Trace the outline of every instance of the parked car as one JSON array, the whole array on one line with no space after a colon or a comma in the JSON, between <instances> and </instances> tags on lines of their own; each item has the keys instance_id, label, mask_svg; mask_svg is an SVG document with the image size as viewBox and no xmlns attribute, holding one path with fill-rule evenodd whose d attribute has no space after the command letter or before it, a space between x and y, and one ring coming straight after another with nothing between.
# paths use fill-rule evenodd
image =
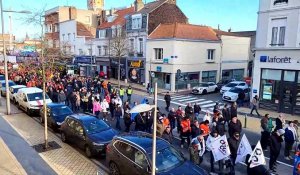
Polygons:
<instances>
[{"instance_id":1,"label":"parked car","mask_svg":"<svg viewBox=\"0 0 300 175\"><path fill-rule=\"evenodd\" d=\"M224 101L235 102L236 102L238 98L238 94L243 91L244 91L245 95L245 97L244 101L249 101L250 99L250 89L248 88L234 87L232 88L228 91L223 94L222 98Z\"/></svg>"},{"instance_id":2,"label":"parked car","mask_svg":"<svg viewBox=\"0 0 300 175\"><path fill-rule=\"evenodd\" d=\"M238 87L243 88L243 89L248 88L248 84L246 82L242 81L234 81L232 82L231 82L227 84L221 88L220 93L223 94L227 91L234 87Z\"/></svg>"},{"instance_id":3,"label":"parked car","mask_svg":"<svg viewBox=\"0 0 300 175\"><path fill-rule=\"evenodd\" d=\"M85 150L86 157L91 157L99 153L100 154L105 155L106 146L110 143L114 136L115 136L119 133L112 128L105 122L93 116L85 114L72 114L65 119L61 126L61 138L63 142L71 142L75 144L80 148Z\"/></svg>"},{"instance_id":4,"label":"parked car","mask_svg":"<svg viewBox=\"0 0 300 175\"><path fill-rule=\"evenodd\" d=\"M26 86L24 85L16 85L9 87L10 99L10 101L11 99L13 103L16 103L16 97L18 90L22 88L26 88Z\"/></svg>"},{"instance_id":5,"label":"parked car","mask_svg":"<svg viewBox=\"0 0 300 175\"><path fill-rule=\"evenodd\" d=\"M6 96L6 89L5 80L1 80L0 82L0 86L1 96ZM16 85L13 81L9 80L8 79L8 83L9 87Z\"/></svg>"},{"instance_id":6,"label":"parked car","mask_svg":"<svg viewBox=\"0 0 300 175\"><path fill-rule=\"evenodd\" d=\"M49 126L56 131L59 129L62 123L65 119L68 116L73 114L73 111L67 106L63 104L55 103L50 103L46 105L47 117L47 125ZM44 112L43 107L40 111L40 122L43 123L44 123Z\"/></svg>"},{"instance_id":7,"label":"parked car","mask_svg":"<svg viewBox=\"0 0 300 175\"><path fill-rule=\"evenodd\" d=\"M43 106L43 90L40 89L35 87L32 87L28 88L22 88L18 90L16 97L16 103L19 109L21 109L25 111L28 115L35 114L39 114L40 111ZM51 103L52 103L52 101L46 93L46 104Z\"/></svg>"},{"instance_id":8,"label":"parked car","mask_svg":"<svg viewBox=\"0 0 300 175\"><path fill-rule=\"evenodd\" d=\"M142 132L128 133L130 134L116 136L111 143L107 146L106 155L106 160L109 166L110 173L116 175L144 175L151 174L152 164L152 135ZM163 139L157 137L156 150L156 175L180 175L184 174L193 175L207 175L208 173L204 170L198 166L187 160L183 157L182 153L178 152L170 143Z\"/></svg>"},{"instance_id":9,"label":"parked car","mask_svg":"<svg viewBox=\"0 0 300 175\"><path fill-rule=\"evenodd\" d=\"M199 86L197 86L192 89L192 94L206 94L212 92L217 92L218 90L218 89L217 85L213 82L208 82L206 83L200 83Z\"/></svg>"},{"instance_id":10,"label":"parked car","mask_svg":"<svg viewBox=\"0 0 300 175\"><path fill-rule=\"evenodd\" d=\"M233 81L237 81L234 79L221 79L217 84L218 88L220 89L225 85Z\"/></svg>"}]
</instances>

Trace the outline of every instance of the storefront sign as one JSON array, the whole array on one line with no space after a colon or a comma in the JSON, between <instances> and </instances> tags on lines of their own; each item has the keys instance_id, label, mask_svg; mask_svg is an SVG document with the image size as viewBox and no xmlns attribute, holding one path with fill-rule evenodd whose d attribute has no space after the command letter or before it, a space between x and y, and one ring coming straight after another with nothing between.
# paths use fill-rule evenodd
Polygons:
<instances>
[{"instance_id":1,"label":"storefront sign","mask_svg":"<svg viewBox=\"0 0 300 175\"><path fill-rule=\"evenodd\" d=\"M263 89L263 99L267 100L271 100L272 98L272 84L264 84Z\"/></svg>"},{"instance_id":2,"label":"storefront sign","mask_svg":"<svg viewBox=\"0 0 300 175\"><path fill-rule=\"evenodd\" d=\"M161 66L157 66L156 70L157 72L161 72L162 71L162 67Z\"/></svg>"},{"instance_id":3,"label":"storefront sign","mask_svg":"<svg viewBox=\"0 0 300 175\"><path fill-rule=\"evenodd\" d=\"M264 62L275 63L291 63L291 59L293 58L290 57L279 57L273 56L275 57L265 56L260 56L260 62Z\"/></svg>"},{"instance_id":4,"label":"storefront sign","mask_svg":"<svg viewBox=\"0 0 300 175\"><path fill-rule=\"evenodd\" d=\"M137 60L139 61L128 61L128 66L134 68L143 68L144 67L143 62L142 60Z\"/></svg>"}]
</instances>

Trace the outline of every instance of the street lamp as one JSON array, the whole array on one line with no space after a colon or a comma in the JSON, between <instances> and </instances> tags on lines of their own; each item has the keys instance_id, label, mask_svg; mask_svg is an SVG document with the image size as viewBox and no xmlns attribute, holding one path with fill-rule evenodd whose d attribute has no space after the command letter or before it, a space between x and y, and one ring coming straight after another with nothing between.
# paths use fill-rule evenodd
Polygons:
<instances>
[{"instance_id":1,"label":"street lamp","mask_svg":"<svg viewBox=\"0 0 300 175\"><path fill-rule=\"evenodd\" d=\"M156 165L156 140L157 122L157 82L155 82L155 86L154 101L155 101L154 105L144 104L137 105L130 110L130 113L139 113L149 111L153 109L154 108L153 126L153 134L152 151L152 169L151 174L154 175L155 175Z\"/></svg>"},{"instance_id":2,"label":"street lamp","mask_svg":"<svg viewBox=\"0 0 300 175\"><path fill-rule=\"evenodd\" d=\"M4 12L19 13L24 13L28 14L32 13L29 11L19 11L7 10L3 10L3 5L2 0L0 0L1 12L1 18L2 30L3 48L4 66L5 76L5 80L6 98L6 114L9 115L11 114L10 103L9 91L8 74L8 69L6 53L6 48L4 34L4 19L3 14ZM11 31L10 32L11 34Z\"/></svg>"}]
</instances>

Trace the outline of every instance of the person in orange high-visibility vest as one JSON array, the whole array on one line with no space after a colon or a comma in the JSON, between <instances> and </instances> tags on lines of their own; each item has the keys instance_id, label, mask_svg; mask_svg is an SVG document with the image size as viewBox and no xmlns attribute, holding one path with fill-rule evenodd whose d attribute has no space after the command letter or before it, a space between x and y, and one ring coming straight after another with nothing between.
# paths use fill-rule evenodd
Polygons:
<instances>
[{"instance_id":1,"label":"person in orange high-visibility vest","mask_svg":"<svg viewBox=\"0 0 300 175\"><path fill-rule=\"evenodd\" d=\"M191 129L191 124L188 116L186 116L182 119L181 124L181 147L182 149L186 140L187 140L188 147L190 145L190 141Z\"/></svg>"},{"instance_id":2,"label":"person in orange high-visibility vest","mask_svg":"<svg viewBox=\"0 0 300 175\"><path fill-rule=\"evenodd\" d=\"M166 115L165 114L161 115L163 116L163 120L162 121L164 129L170 126L170 122Z\"/></svg>"}]
</instances>

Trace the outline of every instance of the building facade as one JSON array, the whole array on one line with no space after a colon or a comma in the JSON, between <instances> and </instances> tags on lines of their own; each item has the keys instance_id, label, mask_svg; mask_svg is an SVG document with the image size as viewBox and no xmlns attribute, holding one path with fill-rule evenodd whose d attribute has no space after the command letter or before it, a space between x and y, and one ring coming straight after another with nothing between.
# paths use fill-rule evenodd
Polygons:
<instances>
[{"instance_id":1,"label":"building facade","mask_svg":"<svg viewBox=\"0 0 300 175\"><path fill-rule=\"evenodd\" d=\"M267 109L292 114L300 114L300 12L300 1L296 0L261 0L258 15L258 23L256 43L256 48L253 79L252 96L257 95L260 97L260 102L259 107Z\"/></svg>"}]
</instances>

